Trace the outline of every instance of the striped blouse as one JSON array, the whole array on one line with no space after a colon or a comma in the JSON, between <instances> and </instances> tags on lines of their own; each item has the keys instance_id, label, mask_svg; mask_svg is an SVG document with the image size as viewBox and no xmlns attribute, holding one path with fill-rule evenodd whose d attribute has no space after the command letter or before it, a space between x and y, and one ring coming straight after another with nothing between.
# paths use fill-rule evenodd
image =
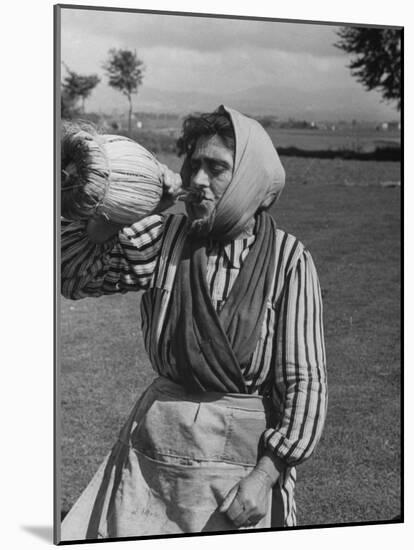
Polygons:
<instances>
[{"instance_id":1,"label":"striped blouse","mask_svg":"<svg viewBox=\"0 0 414 550\"><path fill-rule=\"evenodd\" d=\"M295 475L294 467L311 455L322 433L327 403L327 393L321 293L316 270L310 253L296 238L278 229L276 237L276 257L273 289L269 299L260 337L250 365L243 374L249 393L270 396L278 423L264 433L265 445L288 467L289 475L285 480L285 490L293 492ZM84 222L62 222L62 236L61 271L62 293L66 298L75 299L149 289L159 285L164 291L164 310L155 312L160 331L173 285L175 270L187 229L185 215L153 215L125 228L103 245L95 245L87 239ZM218 311L225 301L254 241L253 237L235 240L226 246L210 241L208 248L207 280L214 305ZM174 379L174 367L168 360L160 361L150 353L151 364L157 373ZM142 310L142 318L144 341L152 324L152 312ZM293 516L287 523L294 524Z\"/></svg>"}]
</instances>

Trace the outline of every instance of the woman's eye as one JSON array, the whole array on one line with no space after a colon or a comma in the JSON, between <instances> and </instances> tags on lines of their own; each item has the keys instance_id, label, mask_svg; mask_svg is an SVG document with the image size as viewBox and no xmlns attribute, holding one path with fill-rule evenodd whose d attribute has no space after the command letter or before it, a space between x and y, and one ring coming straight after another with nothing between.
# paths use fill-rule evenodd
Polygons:
<instances>
[{"instance_id":1,"label":"woman's eye","mask_svg":"<svg viewBox=\"0 0 414 550\"><path fill-rule=\"evenodd\" d=\"M224 168L220 165L212 165L214 166L210 166L210 170L212 174L216 176L220 174L224 171Z\"/></svg>"}]
</instances>

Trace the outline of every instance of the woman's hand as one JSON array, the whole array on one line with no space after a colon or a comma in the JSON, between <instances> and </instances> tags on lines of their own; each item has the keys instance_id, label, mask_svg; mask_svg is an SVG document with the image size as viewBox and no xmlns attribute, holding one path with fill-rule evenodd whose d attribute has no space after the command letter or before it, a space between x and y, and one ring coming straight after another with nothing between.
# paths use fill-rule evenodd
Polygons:
<instances>
[{"instance_id":1,"label":"woman's hand","mask_svg":"<svg viewBox=\"0 0 414 550\"><path fill-rule=\"evenodd\" d=\"M165 210L173 205L180 194L182 189L182 185L181 176L171 170L165 165L160 163L161 173L162 171L163 189L163 194L161 199L156 209L156 212L161 212Z\"/></svg>"},{"instance_id":2,"label":"woman's hand","mask_svg":"<svg viewBox=\"0 0 414 550\"><path fill-rule=\"evenodd\" d=\"M242 479L229 491L219 509L220 512L226 513L230 520L238 527L254 526L266 515L269 502L269 493L277 481L284 466L278 458L273 455L270 451L266 451L260 459L252 472Z\"/></svg>"},{"instance_id":3,"label":"woman's hand","mask_svg":"<svg viewBox=\"0 0 414 550\"><path fill-rule=\"evenodd\" d=\"M269 502L269 492L271 491L273 484L269 476L264 472L255 468L251 473L237 483L228 493L220 507L219 511L227 514L228 518L234 523L236 527L246 527L255 525L266 515Z\"/></svg>"}]
</instances>

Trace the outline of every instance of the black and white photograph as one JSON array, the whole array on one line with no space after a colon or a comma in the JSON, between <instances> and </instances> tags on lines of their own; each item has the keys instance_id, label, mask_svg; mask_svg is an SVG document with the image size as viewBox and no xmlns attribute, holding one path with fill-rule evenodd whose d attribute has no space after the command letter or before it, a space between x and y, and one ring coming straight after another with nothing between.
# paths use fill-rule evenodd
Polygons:
<instances>
[{"instance_id":1,"label":"black and white photograph","mask_svg":"<svg viewBox=\"0 0 414 550\"><path fill-rule=\"evenodd\" d=\"M57 285L55 392L55 543L130 540L227 534L290 531L314 528L402 523L404 519L402 455L402 245L404 20L400 25L322 21L173 11L169 12L80 5L54 5L54 38Z\"/></svg>"}]
</instances>

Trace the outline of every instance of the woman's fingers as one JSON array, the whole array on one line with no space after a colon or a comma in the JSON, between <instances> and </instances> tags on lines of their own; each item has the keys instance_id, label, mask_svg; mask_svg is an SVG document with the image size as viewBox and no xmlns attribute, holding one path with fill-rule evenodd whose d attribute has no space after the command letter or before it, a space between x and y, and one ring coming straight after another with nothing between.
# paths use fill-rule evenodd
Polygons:
<instances>
[{"instance_id":1,"label":"woman's fingers","mask_svg":"<svg viewBox=\"0 0 414 550\"><path fill-rule=\"evenodd\" d=\"M245 503L236 496L229 508L227 512L227 515L231 521L235 524L236 527L246 527L256 525L262 518L265 514L258 513L256 509L247 503Z\"/></svg>"},{"instance_id":2,"label":"woman's fingers","mask_svg":"<svg viewBox=\"0 0 414 550\"><path fill-rule=\"evenodd\" d=\"M233 522L237 527L245 527L254 526L266 515L245 507L244 508L241 502L241 511L236 517L232 517L232 510L229 510L228 515Z\"/></svg>"},{"instance_id":3,"label":"woman's fingers","mask_svg":"<svg viewBox=\"0 0 414 550\"><path fill-rule=\"evenodd\" d=\"M226 513L229 509L237 494L238 490L238 484L237 484L229 491L224 500L219 508L219 512Z\"/></svg>"},{"instance_id":4,"label":"woman's fingers","mask_svg":"<svg viewBox=\"0 0 414 550\"><path fill-rule=\"evenodd\" d=\"M161 171L162 171L164 188L166 189L167 193L174 197L178 193L182 187L181 176L171 170L165 165L160 163Z\"/></svg>"},{"instance_id":5,"label":"woman's fingers","mask_svg":"<svg viewBox=\"0 0 414 550\"><path fill-rule=\"evenodd\" d=\"M234 524L237 527L247 526L252 524L252 519L254 515L257 515L257 511L253 509L251 505L243 500L240 493L240 488L236 485L226 497L225 500L220 508L220 511L225 512L227 516Z\"/></svg>"},{"instance_id":6,"label":"woman's fingers","mask_svg":"<svg viewBox=\"0 0 414 550\"><path fill-rule=\"evenodd\" d=\"M226 513L229 519L237 526L242 525L247 518L249 514L249 510L247 510L245 506L236 496L233 500L231 504Z\"/></svg>"},{"instance_id":7,"label":"woman's fingers","mask_svg":"<svg viewBox=\"0 0 414 550\"><path fill-rule=\"evenodd\" d=\"M256 525L266 514L267 506L266 498L268 494L268 486L263 484L262 476L249 475L240 480L227 494L218 511L225 513L236 527L247 527Z\"/></svg>"},{"instance_id":8,"label":"woman's fingers","mask_svg":"<svg viewBox=\"0 0 414 550\"><path fill-rule=\"evenodd\" d=\"M249 523L249 513L242 509L241 513L235 517L231 518L230 518L236 527L243 527L248 525Z\"/></svg>"}]
</instances>

